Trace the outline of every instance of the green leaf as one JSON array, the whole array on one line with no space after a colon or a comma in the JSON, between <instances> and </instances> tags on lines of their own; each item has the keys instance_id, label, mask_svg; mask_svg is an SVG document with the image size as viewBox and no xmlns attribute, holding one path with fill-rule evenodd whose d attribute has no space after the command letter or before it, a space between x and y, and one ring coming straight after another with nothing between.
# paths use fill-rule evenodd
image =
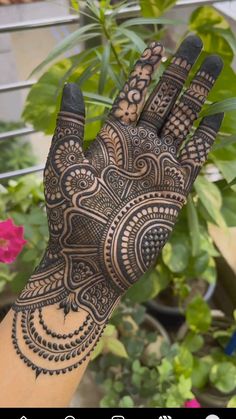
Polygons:
<instances>
[{"instance_id":1,"label":"green leaf","mask_svg":"<svg viewBox=\"0 0 236 419\"><path fill-rule=\"evenodd\" d=\"M100 341L97 343L92 353L91 358L92 361L96 359L102 352L104 348L104 344L105 344L103 337L101 337Z\"/></svg>"},{"instance_id":2,"label":"green leaf","mask_svg":"<svg viewBox=\"0 0 236 419\"><path fill-rule=\"evenodd\" d=\"M228 393L232 391L236 388L236 367L233 363L229 362L223 362L212 366L210 373L210 380L213 385L220 391L223 393Z\"/></svg>"},{"instance_id":3,"label":"green leaf","mask_svg":"<svg viewBox=\"0 0 236 419\"><path fill-rule=\"evenodd\" d=\"M211 104L211 105L204 109L204 110L201 114L201 116L211 115L223 112L236 111L236 97L231 97L233 98L228 98L219 102Z\"/></svg>"},{"instance_id":4,"label":"green leaf","mask_svg":"<svg viewBox=\"0 0 236 419\"><path fill-rule=\"evenodd\" d=\"M228 183L232 181L235 177L236 169L236 144L232 144L224 148L223 148L217 150L217 149L211 152L211 158L222 174Z\"/></svg>"},{"instance_id":5,"label":"green leaf","mask_svg":"<svg viewBox=\"0 0 236 419\"><path fill-rule=\"evenodd\" d=\"M160 375L160 382L165 382L169 378L173 371L173 363L168 360L164 358L165 359L162 359L161 365L157 367L158 371Z\"/></svg>"},{"instance_id":6,"label":"green leaf","mask_svg":"<svg viewBox=\"0 0 236 419\"><path fill-rule=\"evenodd\" d=\"M236 74L232 67L225 60L223 69L217 81L216 88L211 91L208 97L209 101L214 103L217 102L222 101L226 98L236 97ZM220 130L222 132L228 133L231 135L236 133L236 111L231 111L226 113L222 124ZM213 52L217 51L217 49ZM230 84L229 82L230 79Z\"/></svg>"},{"instance_id":7,"label":"green leaf","mask_svg":"<svg viewBox=\"0 0 236 419\"><path fill-rule=\"evenodd\" d=\"M232 188L224 187L226 188L222 188L222 194L223 202L222 209L222 213L228 226L232 227L236 226L236 214L235 210L236 206L236 195L235 190L231 189Z\"/></svg>"},{"instance_id":8,"label":"green leaf","mask_svg":"<svg viewBox=\"0 0 236 419\"><path fill-rule=\"evenodd\" d=\"M191 194L190 194L188 198L187 205L187 210L188 224L190 235L192 246L192 254L193 256L197 256L200 252L200 232L198 218L197 211L194 204Z\"/></svg>"},{"instance_id":9,"label":"green leaf","mask_svg":"<svg viewBox=\"0 0 236 419\"><path fill-rule=\"evenodd\" d=\"M190 329L197 333L200 332L207 332L211 324L211 313L210 309L208 305L200 295L197 295L196 297L191 300L187 307L186 312L186 319Z\"/></svg>"},{"instance_id":10,"label":"green leaf","mask_svg":"<svg viewBox=\"0 0 236 419\"><path fill-rule=\"evenodd\" d=\"M194 357L193 368L191 378L193 387L202 388L207 384L211 367L209 364L210 363L205 362L201 359L197 358Z\"/></svg>"},{"instance_id":11,"label":"green leaf","mask_svg":"<svg viewBox=\"0 0 236 419\"><path fill-rule=\"evenodd\" d=\"M110 54L110 52L111 46L109 41L105 46L104 49L101 59L101 63L100 76L99 80L98 93L101 95L103 93L107 77L109 64Z\"/></svg>"},{"instance_id":12,"label":"green leaf","mask_svg":"<svg viewBox=\"0 0 236 419\"><path fill-rule=\"evenodd\" d=\"M203 272L205 272L208 266L209 262L209 256L208 252L202 251L201 252L195 259L194 257L191 263L190 261L190 265L192 265L193 273L194 271L194 276L202 276Z\"/></svg>"},{"instance_id":13,"label":"green leaf","mask_svg":"<svg viewBox=\"0 0 236 419\"><path fill-rule=\"evenodd\" d=\"M24 119L35 127L39 131L43 131L48 134L53 133L55 127L56 117L61 99L61 95L65 80L68 77L67 81L74 82L79 79L82 73L86 73L87 68L98 59L93 49L92 51L86 51L68 59L63 60L58 63L53 65L39 80L31 89L27 98L26 104L23 115ZM88 118L100 116L103 112L105 107L110 107L113 100L107 97L106 92L110 93L111 84L110 80L106 82L106 87L103 96L96 93L98 87L99 73L99 67L96 73L92 75L88 80L84 80L82 88L85 92L85 98L87 105L86 114ZM95 137L100 127L100 120L86 125L86 140ZM100 114L98 114L98 104L100 107ZM70 74L71 69L73 69L73 75Z\"/></svg>"},{"instance_id":14,"label":"green leaf","mask_svg":"<svg viewBox=\"0 0 236 419\"><path fill-rule=\"evenodd\" d=\"M192 383L191 378L186 378L186 377L182 375L179 377L178 388L180 394L183 398L191 400L194 396L192 392L191 391Z\"/></svg>"},{"instance_id":15,"label":"green leaf","mask_svg":"<svg viewBox=\"0 0 236 419\"><path fill-rule=\"evenodd\" d=\"M83 95L85 98L87 103L90 103L103 106L111 107L113 103L113 100L107 97L105 97L101 95L85 91L84 90Z\"/></svg>"},{"instance_id":16,"label":"green leaf","mask_svg":"<svg viewBox=\"0 0 236 419\"><path fill-rule=\"evenodd\" d=\"M125 28L122 28L118 27L117 31L117 35L126 36L132 43L136 48L139 53L141 53L145 50L146 46L145 42L144 42L140 36L139 36L134 32Z\"/></svg>"},{"instance_id":17,"label":"green leaf","mask_svg":"<svg viewBox=\"0 0 236 419\"><path fill-rule=\"evenodd\" d=\"M129 396L125 396L121 398L119 403L119 407L128 408L134 407L134 403L133 399Z\"/></svg>"},{"instance_id":18,"label":"green leaf","mask_svg":"<svg viewBox=\"0 0 236 419\"><path fill-rule=\"evenodd\" d=\"M38 254L37 249L28 249L30 250L26 249L22 257L22 260L26 262L35 261L36 257L37 259Z\"/></svg>"},{"instance_id":19,"label":"green leaf","mask_svg":"<svg viewBox=\"0 0 236 419\"><path fill-rule=\"evenodd\" d=\"M185 235L173 234L170 239L170 240L165 246L162 251L162 257L165 264L172 272L178 273L184 271L188 265L190 256L190 248L189 243Z\"/></svg>"},{"instance_id":20,"label":"green leaf","mask_svg":"<svg viewBox=\"0 0 236 419\"><path fill-rule=\"evenodd\" d=\"M92 23L85 26L83 26L69 35L60 42L48 55L46 59L35 68L31 75L31 76L35 74L37 72L43 69L44 67L57 58L61 55L80 43L98 36L100 35L100 32L93 32L90 30L97 28L98 28L98 24Z\"/></svg>"},{"instance_id":21,"label":"green leaf","mask_svg":"<svg viewBox=\"0 0 236 419\"><path fill-rule=\"evenodd\" d=\"M209 6L202 6L196 9L195 9L191 16L190 21L190 28L195 31L202 31L211 30L213 26L214 28L227 29L229 28L229 24L222 14L213 7Z\"/></svg>"},{"instance_id":22,"label":"green leaf","mask_svg":"<svg viewBox=\"0 0 236 419\"><path fill-rule=\"evenodd\" d=\"M133 360L132 366L132 370L135 372L139 372L141 369L141 365L139 360L135 360L134 362Z\"/></svg>"},{"instance_id":23,"label":"green leaf","mask_svg":"<svg viewBox=\"0 0 236 419\"><path fill-rule=\"evenodd\" d=\"M204 343L204 340L202 336L194 333L193 332L189 332L185 338L183 343L186 348L192 353L196 352L200 349L201 349Z\"/></svg>"},{"instance_id":24,"label":"green leaf","mask_svg":"<svg viewBox=\"0 0 236 419\"><path fill-rule=\"evenodd\" d=\"M177 0L149 0L148 2L145 0L140 0L141 11L143 16L159 16L175 5L176 1Z\"/></svg>"},{"instance_id":25,"label":"green leaf","mask_svg":"<svg viewBox=\"0 0 236 419\"><path fill-rule=\"evenodd\" d=\"M153 25L157 24L168 25L173 25L182 24L186 22L182 20L163 18L164 17L156 18L146 18L140 17L142 18L137 18L129 19L120 24L120 28L126 28L134 26L147 25Z\"/></svg>"},{"instance_id":26,"label":"green leaf","mask_svg":"<svg viewBox=\"0 0 236 419\"><path fill-rule=\"evenodd\" d=\"M227 405L227 408L236 408L236 395L232 397L229 401Z\"/></svg>"},{"instance_id":27,"label":"green leaf","mask_svg":"<svg viewBox=\"0 0 236 419\"><path fill-rule=\"evenodd\" d=\"M210 182L203 176L199 176L195 182L194 186L197 193L202 204L207 212L211 216L212 222L225 229L226 225L224 218L221 213L222 199L220 191L218 187L214 183Z\"/></svg>"},{"instance_id":28,"label":"green leaf","mask_svg":"<svg viewBox=\"0 0 236 419\"><path fill-rule=\"evenodd\" d=\"M126 358L128 358L128 355L126 350L122 342L115 338L109 338L106 342L106 346L110 351L111 352L115 355L119 357Z\"/></svg>"},{"instance_id":29,"label":"green leaf","mask_svg":"<svg viewBox=\"0 0 236 419\"><path fill-rule=\"evenodd\" d=\"M179 376L183 375L183 376L187 378L191 376L193 361L193 357L189 350L186 347L182 346L183 347L180 347L179 353L174 359L174 365L175 373Z\"/></svg>"},{"instance_id":30,"label":"green leaf","mask_svg":"<svg viewBox=\"0 0 236 419\"><path fill-rule=\"evenodd\" d=\"M208 282L209 284L213 284L216 282L217 276L217 272L215 259L212 257L211 256L208 260L208 265L206 269L201 273L201 278Z\"/></svg>"},{"instance_id":31,"label":"green leaf","mask_svg":"<svg viewBox=\"0 0 236 419\"><path fill-rule=\"evenodd\" d=\"M165 289L170 281L170 275L168 270L161 264L157 264L157 266L151 270L147 271L127 292L125 296L133 302L140 303L147 301L153 298L158 294L159 294L161 290Z\"/></svg>"},{"instance_id":32,"label":"green leaf","mask_svg":"<svg viewBox=\"0 0 236 419\"><path fill-rule=\"evenodd\" d=\"M118 381L114 383L114 390L119 393L121 393L124 389L124 384L120 381Z\"/></svg>"},{"instance_id":33,"label":"green leaf","mask_svg":"<svg viewBox=\"0 0 236 419\"><path fill-rule=\"evenodd\" d=\"M70 0L72 8L76 11L78 12L79 10L79 0Z\"/></svg>"},{"instance_id":34,"label":"green leaf","mask_svg":"<svg viewBox=\"0 0 236 419\"><path fill-rule=\"evenodd\" d=\"M212 31L216 33L216 35L221 35L225 40L231 48L235 56L236 52L236 39L234 34L230 29L212 28Z\"/></svg>"},{"instance_id":35,"label":"green leaf","mask_svg":"<svg viewBox=\"0 0 236 419\"><path fill-rule=\"evenodd\" d=\"M115 335L116 333L116 327L112 324L108 324L105 329L103 335L103 337L111 337Z\"/></svg>"},{"instance_id":36,"label":"green leaf","mask_svg":"<svg viewBox=\"0 0 236 419\"><path fill-rule=\"evenodd\" d=\"M234 36L232 32L229 27L229 24L225 18L214 8L210 6L203 6L194 10L190 18L189 27L190 30L195 32L201 37L204 46L204 50L208 53L215 53L216 50L224 59L229 61L227 62L231 62L233 58L233 51L231 47L232 43L234 43Z\"/></svg>"}]
</instances>

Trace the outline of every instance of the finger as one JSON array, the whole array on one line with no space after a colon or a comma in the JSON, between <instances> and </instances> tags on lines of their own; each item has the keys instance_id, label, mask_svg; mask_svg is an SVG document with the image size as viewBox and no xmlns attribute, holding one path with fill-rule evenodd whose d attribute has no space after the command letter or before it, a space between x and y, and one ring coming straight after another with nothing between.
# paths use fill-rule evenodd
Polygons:
<instances>
[{"instance_id":1,"label":"finger","mask_svg":"<svg viewBox=\"0 0 236 419\"><path fill-rule=\"evenodd\" d=\"M52 146L49 153L48 161L53 167L55 171L59 174L69 167L82 162L84 158L82 147L84 126L85 111L85 107L82 92L76 84L72 83L69 83L64 86L60 110L57 120L57 124L52 142Z\"/></svg>"},{"instance_id":2,"label":"finger","mask_svg":"<svg viewBox=\"0 0 236 419\"><path fill-rule=\"evenodd\" d=\"M54 137L56 137L55 140L59 140L65 136L71 135L76 136L78 140L82 145L83 137L85 115L85 108L83 96L81 91L79 87L74 83L66 83L63 90L61 104L59 114L58 112L57 124Z\"/></svg>"},{"instance_id":3,"label":"finger","mask_svg":"<svg viewBox=\"0 0 236 419\"><path fill-rule=\"evenodd\" d=\"M200 54L203 45L201 39L196 36L188 36L181 44L170 64L165 71L156 87L148 99L145 105L140 118L141 123L145 122L152 125L159 131L175 102L182 89L191 68Z\"/></svg>"},{"instance_id":4,"label":"finger","mask_svg":"<svg viewBox=\"0 0 236 419\"><path fill-rule=\"evenodd\" d=\"M135 66L123 88L118 95L109 114L109 118L114 117L124 124L135 124L138 120L141 111L143 106L147 89L150 83L154 72L161 60L164 49L160 43L154 41L145 49L140 59L136 62Z\"/></svg>"},{"instance_id":5,"label":"finger","mask_svg":"<svg viewBox=\"0 0 236 419\"><path fill-rule=\"evenodd\" d=\"M187 191L191 188L193 183L197 176L202 166L207 159L208 154L212 146L218 132L220 128L224 115L223 113L217 114L205 117L201 122L198 128L193 136L186 144L180 152L179 159L182 166L185 167L188 173L187 180Z\"/></svg>"},{"instance_id":6,"label":"finger","mask_svg":"<svg viewBox=\"0 0 236 419\"><path fill-rule=\"evenodd\" d=\"M192 81L189 87L172 110L163 128L161 135L164 143L169 146L175 155L178 150L179 146L189 133L207 97L209 92L213 86L223 67L223 61L218 55L211 55L205 59L202 65Z\"/></svg>"}]
</instances>

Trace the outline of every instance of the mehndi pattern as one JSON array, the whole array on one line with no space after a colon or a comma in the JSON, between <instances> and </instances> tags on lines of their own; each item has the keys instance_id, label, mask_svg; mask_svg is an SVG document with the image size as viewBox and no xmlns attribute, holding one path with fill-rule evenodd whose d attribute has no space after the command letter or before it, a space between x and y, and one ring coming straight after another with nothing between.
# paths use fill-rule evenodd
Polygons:
<instances>
[{"instance_id":1,"label":"mehndi pattern","mask_svg":"<svg viewBox=\"0 0 236 419\"><path fill-rule=\"evenodd\" d=\"M133 284L156 262L156 258L167 241L193 182L206 158L221 123L222 115L205 118L194 135L187 143L182 145L222 67L221 60L215 56L207 58L182 97L176 102L192 66L201 50L201 41L195 37L189 37L182 44L144 106L145 95L153 73L161 59L163 48L158 42L152 42L135 65L125 86L118 95L103 127L90 148L84 153L82 144L84 119L84 107L82 95L77 86L71 84L65 85L61 109L44 173L45 195L50 236L48 247L42 261L14 305L14 317L12 335L13 344L20 357L37 374L58 374L73 370L88 357L98 341L114 309L127 289ZM55 305L67 315L76 315L78 311L84 315L84 322L78 329L63 333L50 327L50 306Z\"/></svg>"}]
</instances>

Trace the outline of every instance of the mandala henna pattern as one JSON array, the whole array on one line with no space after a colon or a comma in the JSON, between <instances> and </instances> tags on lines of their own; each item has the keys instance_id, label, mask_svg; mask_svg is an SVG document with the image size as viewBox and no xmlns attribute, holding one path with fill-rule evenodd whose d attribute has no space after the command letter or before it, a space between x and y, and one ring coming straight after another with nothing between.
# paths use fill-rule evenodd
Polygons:
<instances>
[{"instance_id":1,"label":"mandala henna pattern","mask_svg":"<svg viewBox=\"0 0 236 419\"><path fill-rule=\"evenodd\" d=\"M82 145L84 116L84 107L81 93L75 85L67 85L64 90L62 105L44 173L45 195L50 236L49 243L43 259L14 305L14 315L12 337L13 344L21 359L39 375L40 373L53 375L71 371L78 366L90 355L115 307L126 290L139 279L146 270L154 264L158 255L168 239L194 180L206 158L221 123L222 115L205 118L192 138L179 150L201 108L207 95L222 67L220 60L216 57L206 60L187 90L175 105L176 99L199 52L201 43L197 37L189 37L178 52L144 107L145 94L153 73L161 57L162 49L159 43L152 43L146 50L136 65L123 89L119 94L103 127L89 150L84 154ZM82 312L83 320L79 328L62 333L50 327L50 307L56 304L65 316ZM187 57L186 48L191 42L193 50ZM78 97L75 105L74 101L75 91Z\"/></svg>"}]
</instances>

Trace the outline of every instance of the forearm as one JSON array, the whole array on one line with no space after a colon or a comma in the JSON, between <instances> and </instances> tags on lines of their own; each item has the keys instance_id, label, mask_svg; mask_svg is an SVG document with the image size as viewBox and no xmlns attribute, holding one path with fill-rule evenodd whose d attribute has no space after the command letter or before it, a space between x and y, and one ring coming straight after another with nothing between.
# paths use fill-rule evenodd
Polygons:
<instances>
[{"instance_id":1,"label":"forearm","mask_svg":"<svg viewBox=\"0 0 236 419\"><path fill-rule=\"evenodd\" d=\"M17 353L13 343L14 337L13 325L15 312L11 310L3 321L0 326L0 372L1 380L0 403L0 407L59 407L68 406L74 392L81 379L89 361L89 354L83 362L71 371L67 373L56 374L50 375L41 373L37 378L35 372L25 364ZM65 337L58 339L46 333L42 326L36 319L37 332L48 342L55 343L60 341L62 345L69 341L65 336L78 330L86 322L87 313L82 310L76 313L69 313L65 318L63 311L58 309L58 305L52 305L44 308L45 321L49 330ZM53 370L63 369L65 361L50 361L39 356L39 352L35 353L28 348L28 355L31 361L35 366L44 365L45 368ZM25 340L29 334L26 334L24 339L23 335L18 337L18 345L22 348L26 347ZM71 361L71 365L76 358L71 357L70 361L66 361L66 364ZM56 351L54 348L50 355L55 355Z\"/></svg>"}]
</instances>

